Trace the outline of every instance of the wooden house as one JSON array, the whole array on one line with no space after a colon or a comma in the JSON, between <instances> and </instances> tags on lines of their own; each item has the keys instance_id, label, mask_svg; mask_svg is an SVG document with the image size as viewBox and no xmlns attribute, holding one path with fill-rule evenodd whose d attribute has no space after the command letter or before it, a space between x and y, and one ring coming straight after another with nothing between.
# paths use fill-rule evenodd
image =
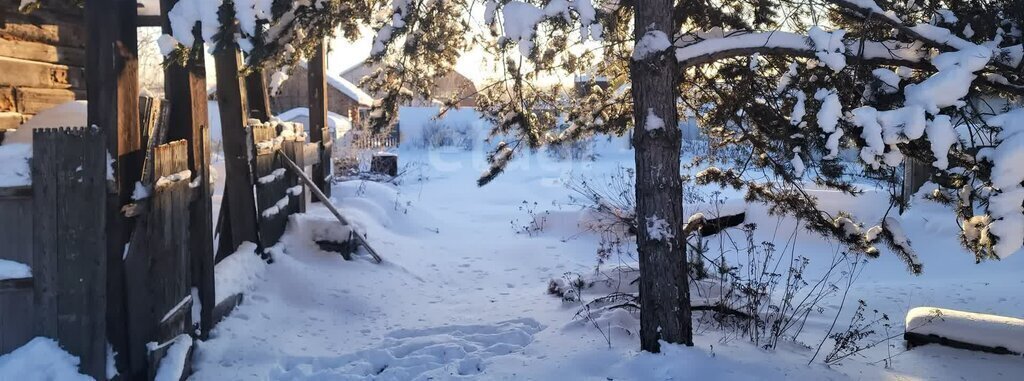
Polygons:
<instances>
[{"instance_id":1,"label":"wooden house","mask_svg":"<svg viewBox=\"0 0 1024 381\"><path fill-rule=\"evenodd\" d=\"M353 83L335 75L328 74L326 79L328 87L327 92L328 111L349 118L353 125L359 125L361 120L366 118L366 114L373 103L374 98L360 89ZM307 107L309 103L308 70L305 65L298 65L292 69L289 78L279 86L276 93L271 95L271 111L276 115L297 108Z\"/></svg>"},{"instance_id":2,"label":"wooden house","mask_svg":"<svg viewBox=\"0 0 1024 381\"><path fill-rule=\"evenodd\" d=\"M25 121L41 111L62 103L85 98L86 35L83 9L71 0L49 0L38 10L25 14L18 11L20 0L0 0L0 130L17 128Z\"/></svg>"},{"instance_id":3,"label":"wooden house","mask_svg":"<svg viewBox=\"0 0 1024 381\"><path fill-rule=\"evenodd\" d=\"M432 91L433 99L425 99L418 97L408 104L402 105L419 107L426 106L437 106L439 100L449 99L454 96L461 100L458 104L461 107L475 107L477 89L475 84L470 79L458 72L453 70L446 74L435 82L435 87ZM363 62L343 71L339 76L352 83L359 83L366 76L371 74L376 70L377 66ZM377 94L370 94L376 96L380 96Z\"/></svg>"}]
</instances>

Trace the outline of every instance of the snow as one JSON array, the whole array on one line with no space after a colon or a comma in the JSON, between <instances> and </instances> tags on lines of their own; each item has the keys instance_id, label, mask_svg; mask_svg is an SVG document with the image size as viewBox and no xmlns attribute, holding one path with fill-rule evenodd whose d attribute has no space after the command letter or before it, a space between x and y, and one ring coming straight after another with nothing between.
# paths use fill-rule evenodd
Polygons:
<instances>
[{"instance_id":1,"label":"snow","mask_svg":"<svg viewBox=\"0 0 1024 381\"><path fill-rule=\"evenodd\" d=\"M523 56L530 56L534 49L534 35L538 24L543 20L545 15L543 10L531 4L520 1L511 1L503 6L501 10L503 22L503 37L516 41L518 44L520 52Z\"/></svg>"},{"instance_id":2,"label":"snow","mask_svg":"<svg viewBox=\"0 0 1024 381\"><path fill-rule=\"evenodd\" d=\"M953 128L950 117L945 115L936 115L932 120L928 121L926 128L926 133L931 144L931 149L936 159L933 163L934 167L941 170L947 169L949 165L948 154L952 146L958 143L957 133Z\"/></svg>"},{"instance_id":3,"label":"snow","mask_svg":"<svg viewBox=\"0 0 1024 381\"><path fill-rule=\"evenodd\" d=\"M658 241L669 241L674 238L674 234L669 230L670 226L667 221L655 215L649 217L645 220L646 222L647 233L650 239Z\"/></svg>"},{"instance_id":4,"label":"snow","mask_svg":"<svg viewBox=\"0 0 1024 381\"><path fill-rule=\"evenodd\" d=\"M23 143L10 143L6 142L0 146L0 187L7 187L26 186L31 184L31 170L29 161L32 156L32 145Z\"/></svg>"},{"instance_id":5,"label":"snow","mask_svg":"<svg viewBox=\"0 0 1024 381\"><path fill-rule=\"evenodd\" d=\"M879 88L882 92L891 94L892 93L898 92L901 78L896 72L885 68L877 68L872 71L873 76L879 80L884 85Z\"/></svg>"},{"instance_id":6,"label":"snow","mask_svg":"<svg viewBox=\"0 0 1024 381\"><path fill-rule=\"evenodd\" d=\"M997 193L990 198L989 211L994 218L988 230L998 238L994 246L995 253L1002 258L1006 258L1024 247L1024 209L1024 189L1021 185L1024 180L1024 148L1024 109L1017 109L988 119L988 123L993 126L1003 128L998 137L999 142L989 158L993 163L991 178L993 187L997 188Z\"/></svg>"},{"instance_id":7,"label":"snow","mask_svg":"<svg viewBox=\"0 0 1024 381\"><path fill-rule=\"evenodd\" d=\"M12 143L31 143L33 130L39 128L70 127L83 127L87 125L87 101L71 101L53 107L43 111L33 117L23 124L13 133L8 133L4 141L4 145Z\"/></svg>"},{"instance_id":8,"label":"snow","mask_svg":"<svg viewBox=\"0 0 1024 381\"><path fill-rule=\"evenodd\" d=\"M790 161L793 168L794 176L798 178L802 177L806 168L803 161L798 153L794 153L793 157Z\"/></svg>"},{"instance_id":9,"label":"snow","mask_svg":"<svg viewBox=\"0 0 1024 381\"><path fill-rule=\"evenodd\" d=\"M158 38L157 42L159 50L162 55L166 57L170 55L179 45L179 41L172 36L167 34L163 34Z\"/></svg>"},{"instance_id":10,"label":"snow","mask_svg":"<svg viewBox=\"0 0 1024 381\"><path fill-rule=\"evenodd\" d=\"M9 260L0 259L0 280L30 278L32 277L31 268L27 265Z\"/></svg>"},{"instance_id":11,"label":"snow","mask_svg":"<svg viewBox=\"0 0 1024 381\"><path fill-rule=\"evenodd\" d=\"M352 129L352 123L349 118L333 112L328 112L327 124L329 129L334 135L335 141L342 141ZM301 123L307 130L310 125L309 120L309 108L301 107L285 111L275 116L277 120L284 122Z\"/></svg>"},{"instance_id":12,"label":"snow","mask_svg":"<svg viewBox=\"0 0 1024 381\"><path fill-rule=\"evenodd\" d=\"M695 333L695 348L663 344L663 354L639 353L637 315L624 310L592 310L592 317L608 335L608 341L587 318L573 320L580 305L545 295L548 282L572 271L592 278L631 279L628 273L594 272L599 236L584 229L594 216L567 203L570 192L564 185L576 177L598 179L633 161L633 151L604 149L593 162L555 161L542 152L522 154L490 185L479 189L474 182L486 165L482 151L432 150L402 145L398 152L404 162L423 166L423 173L398 185L348 180L334 185L336 205L387 261L379 266L358 255L352 262L318 248L314 240L347 238L351 228L338 223L323 206L312 204L306 214L294 215L270 265L247 288L245 302L216 328L210 340L197 345L194 380L258 379L373 379L376 371L384 371L377 379L536 379L595 380L732 379L1005 379L1024 370L1019 358L981 354L930 345L904 352L894 348L891 367L875 362L889 357L884 344L836 368L807 363L817 342L826 335L840 299L828 298L822 313L812 312L799 342L769 352L706 325ZM865 264L865 270L850 292L849 300L862 299L889 316L902 316L914 305L933 305L1010 316L1024 316L1024 297L1019 292L1024 255L976 264L973 256L959 249L957 222L944 210L917 204L899 217L906 239L913 242L926 271L918 276L909 275L900 259L885 253ZM701 190L723 192L724 203L710 200L686 206L683 216L700 213L708 218L746 212L746 222L760 225L753 240L781 243L777 237L795 234L795 253L811 259L808 280L821 275L838 246L800 229L793 218L777 218L763 205L745 203L737 192L710 186ZM857 182L866 193L858 198L808 185L806 192L830 212L848 210L860 221L882 221L889 196L870 182ZM524 200L538 203L537 213L548 212L546 228L532 237L510 229L510 219L530 217L519 209ZM709 246L730 245L723 237L741 234L732 228L722 235L708 238ZM616 289L615 284L584 295L588 300ZM623 266L635 266L637 262L622 256ZM849 307L840 316L840 322L849 321ZM866 229L859 234L879 234L878 229ZM891 344L902 347L898 337Z\"/></svg>"},{"instance_id":13,"label":"snow","mask_svg":"<svg viewBox=\"0 0 1024 381\"><path fill-rule=\"evenodd\" d=\"M664 32L659 30L648 30L639 41L637 41L632 54L633 61L640 61L648 59L649 57L657 55L672 47L672 43Z\"/></svg>"},{"instance_id":14,"label":"snow","mask_svg":"<svg viewBox=\"0 0 1024 381\"><path fill-rule=\"evenodd\" d=\"M817 115L818 126L826 133L831 133L836 131L839 119L843 113L842 106L839 99L838 94L835 90L819 89L815 94L815 99L823 103L822 104Z\"/></svg>"},{"instance_id":15,"label":"snow","mask_svg":"<svg viewBox=\"0 0 1024 381\"><path fill-rule=\"evenodd\" d=\"M215 281L216 299L218 303L236 294L243 293L254 288L257 282L261 280L268 264L256 253L257 245L250 242L244 242L237 251L218 263L215 268Z\"/></svg>"},{"instance_id":16,"label":"snow","mask_svg":"<svg viewBox=\"0 0 1024 381\"><path fill-rule=\"evenodd\" d=\"M806 114L806 108L805 104L807 96L802 91L794 90L789 93L793 95L796 100L793 110L790 117L790 121L792 125L797 126L801 124L803 119Z\"/></svg>"},{"instance_id":17,"label":"snow","mask_svg":"<svg viewBox=\"0 0 1024 381\"><path fill-rule=\"evenodd\" d=\"M340 91L347 96L356 101L359 105L368 107L373 105L374 101L374 98L354 84L334 73L328 72L326 76L326 81L328 85ZM304 62L299 65L308 70L308 64Z\"/></svg>"},{"instance_id":18,"label":"snow","mask_svg":"<svg viewBox=\"0 0 1024 381\"><path fill-rule=\"evenodd\" d=\"M656 115L653 108L649 108L645 121L645 125L644 126L645 130L651 132L651 131L662 130L665 128L665 123L663 119Z\"/></svg>"},{"instance_id":19,"label":"snow","mask_svg":"<svg viewBox=\"0 0 1024 381\"><path fill-rule=\"evenodd\" d=\"M160 362L155 374L154 381L176 381L181 379L185 364L188 359L187 355L193 344L193 340L191 336L187 334L183 334L178 336L170 342L163 345L170 345L164 357ZM162 348L155 343L149 343L147 346L150 351Z\"/></svg>"},{"instance_id":20,"label":"snow","mask_svg":"<svg viewBox=\"0 0 1024 381\"><path fill-rule=\"evenodd\" d=\"M845 55L846 49L843 39L845 32L844 30L838 30L831 32L827 32L817 26L813 26L808 31L808 36L812 42L815 49L817 50L816 55L820 62L824 64L835 72L841 71L846 65L846 59Z\"/></svg>"},{"instance_id":21,"label":"snow","mask_svg":"<svg viewBox=\"0 0 1024 381\"><path fill-rule=\"evenodd\" d=\"M41 381L57 380L64 381L86 381L94 379L78 372L79 358L72 355L61 349L57 342L51 339L42 337L37 337L10 353L0 356L0 380Z\"/></svg>"},{"instance_id":22,"label":"snow","mask_svg":"<svg viewBox=\"0 0 1024 381\"><path fill-rule=\"evenodd\" d=\"M1024 353L1024 319L1002 316L969 312L943 308L929 307L917 307L907 313L905 327L906 331L926 335L934 335L961 342L980 345L994 348L1001 347L1016 353Z\"/></svg>"}]
</instances>

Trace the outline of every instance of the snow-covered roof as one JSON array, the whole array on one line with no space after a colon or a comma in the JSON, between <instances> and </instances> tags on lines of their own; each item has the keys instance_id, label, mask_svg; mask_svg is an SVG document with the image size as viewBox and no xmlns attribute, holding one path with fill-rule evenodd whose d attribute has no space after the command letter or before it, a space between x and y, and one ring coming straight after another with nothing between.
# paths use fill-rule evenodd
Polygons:
<instances>
[{"instance_id":1,"label":"snow-covered roof","mask_svg":"<svg viewBox=\"0 0 1024 381\"><path fill-rule=\"evenodd\" d=\"M341 136L346 134L352 129L352 125L350 119L346 117L333 112L328 112L328 127L334 129L336 136ZM299 107L279 113L275 117L280 120L286 122L301 122L308 123L309 117L309 109L304 107Z\"/></svg>"},{"instance_id":2,"label":"snow-covered roof","mask_svg":"<svg viewBox=\"0 0 1024 381\"><path fill-rule=\"evenodd\" d=\"M328 72L326 78L328 85L340 91L356 101L361 105L368 106L373 106L374 98L354 84L336 74ZM303 68L308 70L308 65L304 62L300 64Z\"/></svg>"}]
</instances>

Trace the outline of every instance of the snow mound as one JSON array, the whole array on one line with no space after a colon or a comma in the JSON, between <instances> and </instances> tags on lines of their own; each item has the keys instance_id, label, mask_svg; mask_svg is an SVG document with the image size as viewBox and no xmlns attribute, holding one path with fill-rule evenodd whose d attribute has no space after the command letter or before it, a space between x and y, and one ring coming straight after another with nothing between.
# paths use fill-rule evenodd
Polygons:
<instances>
[{"instance_id":1,"label":"snow mound","mask_svg":"<svg viewBox=\"0 0 1024 381\"><path fill-rule=\"evenodd\" d=\"M917 307L909 311L906 318L906 331L924 335L934 335L961 342L975 344L993 348L1001 347L1016 353L1024 353L1024 319L930 307Z\"/></svg>"},{"instance_id":2,"label":"snow mound","mask_svg":"<svg viewBox=\"0 0 1024 381\"><path fill-rule=\"evenodd\" d=\"M532 319L517 319L489 325L458 325L409 330L405 329L394 331L387 335L378 347L350 354L334 357L290 357L283 359L276 369L272 370L269 379L274 380L403 380L477 378L485 369L485 361L494 357L508 355L520 351L532 342L534 335L546 327Z\"/></svg>"},{"instance_id":3,"label":"snow mound","mask_svg":"<svg viewBox=\"0 0 1024 381\"><path fill-rule=\"evenodd\" d=\"M87 125L87 113L88 105L86 101L73 101L64 103L43 111L31 118L12 133L7 135L3 144L18 143L32 144L33 129L44 128L67 127L82 127Z\"/></svg>"},{"instance_id":4,"label":"snow mound","mask_svg":"<svg viewBox=\"0 0 1024 381\"><path fill-rule=\"evenodd\" d=\"M40 381L49 380L74 381L79 380L93 380L89 377L78 373L79 358L72 355L61 349L57 342L51 339L42 337L36 337L25 345L8 354L0 356L0 380Z\"/></svg>"},{"instance_id":5,"label":"snow mound","mask_svg":"<svg viewBox=\"0 0 1024 381\"><path fill-rule=\"evenodd\" d=\"M268 264L256 252L257 246L250 242L244 242L237 251L217 264L215 270L216 275L215 280L216 299L218 303L233 295L253 289L258 281L262 279Z\"/></svg>"},{"instance_id":6,"label":"snow mound","mask_svg":"<svg viewBox=\"0 0 1024 381\"><path fill-rule=\"evenodd\" d=\"M6 143L0 146L0 187L23 186L31 184L31 173L29 161L32 155L32 148L31 144L17 143L10 144ZM7 135L10 137L18 133ZM31 134L28 138L31 139Z\"/></svg>"}]
</instances>

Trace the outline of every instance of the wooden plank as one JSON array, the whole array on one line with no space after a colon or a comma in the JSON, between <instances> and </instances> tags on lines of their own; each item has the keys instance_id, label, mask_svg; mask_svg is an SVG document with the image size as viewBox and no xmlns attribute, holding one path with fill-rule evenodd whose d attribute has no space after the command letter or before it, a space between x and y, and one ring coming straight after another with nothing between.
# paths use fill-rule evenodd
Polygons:
<instances>
[{"instance_id":1,"label":"wooden plank","mask_svg":"<svg viewBox=\"0 0 1024 381\"><path fill-rule=\"evenodd\" d=\"M33 61L66 65L71 64L84 65L86 53L84 48L74 47L63 47L45 43L25 41L11 40L0 38L0 56L23 59Z\"/></svg>"},{"instance_id":2,"label":"wooden plank","mask_svg":"<svg viewBox=\"0 0 1024 381\"><path fill-rule=\"evenodd\" d=\"M0 293L9 292L14 292L26 290L31 290L33 287L33 278L17 278L13 279L6 279L0 280ZM23 312L23 310L31 310L31 303L18 306L8 306L13 310L5 310L5 315L11 312ZM9 330L7 326L3 326L5 331ZM0 337L3 337L2 333L0 333ZM0 353L7 353L1 351Z\"/></svg>"},{"instance_id":3,"label":"wooden plank","mask_svg":"<svg viewBox=\"0 0 1024 381\"><path fill-rule=\"evenodd\" d=\"M214 54L217 77L217 91L223 138L222 138L226 172L225 194L228 214L225 227L230 229L230 252L235 251L242 242L259 242L257 221L256 202L253 190L254 181L251 168L252 150L247 136L248 106L246 94L240 72L241 64L241 56L236 45L230 44Z\"/></svg>"},{"instance_id":4,"label":"wooden plank","mask_svg":"<svg viewBox=\"0 0 1024 381\"><path fill-rule=\"evenodd\" d=\"M135 1L115 0L91 0L84 3L85 35L88 47L86 60L87 76L85 81L88 93L88 124L104 131L107 138L106 144L108 156L114 159L113 170L113 185L116 191L107 197L107 226L108 284L107 323L110 343L117 355L115 360L120 373L130 378L138 375L125 371L127 364L144 362L146 358L131 358L128 348L128 325L126 320L124 252L135 223L125 219L120 212L121 206L129 202L135 184L142 176L142 142L139 124L138 90L137 31L135 27L136 5Z\"/></svg>"},{"instance_id":5,"label":"wooden plank","mask_svg":"<svg viewBox=\"0 0 1024 381\"><path fill-rule=\"evenodd\" d=\"M107 193L106 170L107 161L103 146L104 135L99 129L89 128L38 129L34 133L34 158L32 166L34 186L33 207L36 213L33 223L34 243L34 272L37 307L37 327L36 334L55 338L68 352L81 358L81 372L98 379L106 376L106 310L96 306L106 306L106 197Z\"/></svg>"},{"instance_id":6,"label":"wooden plank","mask_svg":"<svg viewBox=\"0 0 1024 381\"><path fill-rule=\"evenodd\" d=\"M190 206L190 237L193 286L198 289L199 304L201 308L200 325L200 338L206 339L213 327L213 312L216 302L214 275L215 258L212 196L213 190L210 184L210 165L211 155L208 116L205 59L204 54L196 54L186 66L172 65L165 68L165 93L171 104L171 114L169 136L173 139L184 139L189 142L189 167L197 184L195 198ZM171 30L167 13L179 0L161 0L163 32L167 33Z\"/></svg>"},{"instance_id":7,"label":"wooden plank","mask_svg":"<svg viewBox=\"0 0 1024 381\"><path fill-rule=\"evenodd\" d=\"M282 153L296 163L299 168L304 168L304 152L305 142L300 140L292 140L283 142L283 149ZM295 212L302 213L306 212L308 198L306 194L308 191L295 173L288 171L286 175L288 184L293 187L298 186L303 190L291 200L296 204Z\"/></svg>"},{"instance_id":8,"label":"wooden plank","mask_svg":"<svg viewBox=\"0 0 1024 381\"><path fill-rule=\"evenodd\" d=\"M270 100L265 72L262 68L253 68L245 78L247 93L247 97L249 101L249 106L250 118L258 119L263 122L268 122L272 114L270 107Z\"/></svg>"},{"instance_id":9,"label":"wooden plank","mask_svg":"<svg viewBox=\"0 0 1024 381\"><path fill-rule=\"evenodd\" d=\"M83 68L79 67L51 64L0 56L0 83L6 86L63 89L75 88L80 89L86 86L85 74Z\"/></svg>"},{"instance_id":10,"label":"wooden plank","mask_svg":"<svg viewBox=\"0 0 1024 381\"><path fill-rule=\"evenodd\" d=\"M229 296L221 302L217 304L213 312L214 320L214 324L221 322L225 318L239 305L241 305L244 299L244 295L240 293Z\"/></svg>"},{"instance_id":11,"label":"wooden plank","mask_svg":"<svg viewBox=\"0 0 1024 381\"><path fill-rule=\"evenodd\" d=\"M23 114L35 114L58 105L81 98L80 94L72 90L60 89L44 89L19 87L15 89L15 96L17 100L17 111Z\"/></svg>"},{"instance_id":12,"label":"wooden plank","mask_svg":"<svg viewBox=\"0 0 1024 381\"><path fill-rule=\"evenodd\" d=\"M163 342L190 330L190 314L182 320L163 324L168 311L174 310L191 292L188 233L190 193L189 183L192 177L187 172L188 144L183 139L153 148L153 179L149 213L140 217L125 259L128 326L130 374L137 376L147 374L148 361L133 361L148 358L146 344L150 342Z\"/></svg>"},{"instance_id":13,"label":"wooden plank","mask_svg":"<svg viewBox=\"0 0 1024 381\"><path fill-rule=\"evenodd\" d=\"M194 351L195 345L191 338L186 335L182 335L172 340L158 345L148 353L148 367L150 370L147 376L147 380L155 380L157 370L162 366L172 366L172 364L162 364L172 346L177 345L183 345L181 343L191 343L186 352L185 357L181 364L173 364L173 366L181 366L180 372L181 376L178 381L185 381L191 373L191 361Z\"/></svg>"},{"instance_id":14,"label":"wooden plank","mask_svg":"<svg viewBox=\"0 0 1024 381\"><path fill-rule=\"evenodd\" d=\"M308 63L309 114L310 128L310 141L314 143L320 143L320 161L313 165L313 180L317 187L322 190L328 198L331 194L331 185L326 179L331 171L330 164L330 150L325 145L330 139L327 129L328 102L327 95L326 70L326 54L324 44L320 43L316 48L313 56Z\"/></svg>"}]
</instances>

